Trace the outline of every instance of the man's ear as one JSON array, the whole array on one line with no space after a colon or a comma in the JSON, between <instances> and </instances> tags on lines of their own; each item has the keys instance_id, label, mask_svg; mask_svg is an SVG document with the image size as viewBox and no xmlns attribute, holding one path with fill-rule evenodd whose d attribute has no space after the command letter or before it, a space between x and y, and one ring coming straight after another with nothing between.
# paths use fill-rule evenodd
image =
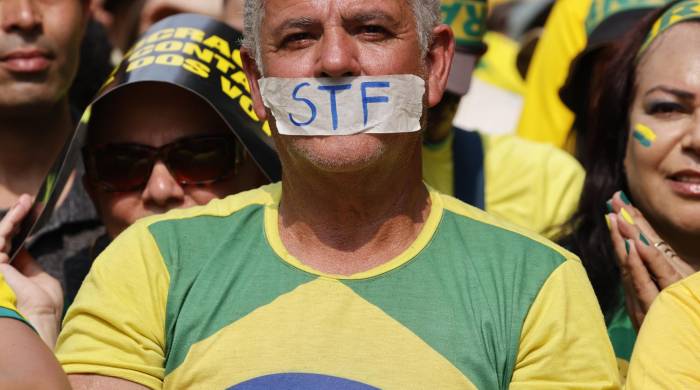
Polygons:
<instances>
[{"instance_id":1,"label":"man's ear","mask_svg":"<svg viewBox=\"0 0 700 390\"><path fill-rule=\"evenodd\" d=\"M426 61L428 68L428 91L427 89L429 107L432 107L439 103L445 90L450 71L455 49L455 43L453 33L449 26L442 24L434 28L432 32L432 42L426 55Z\"/></svg>"},{"instance_id":2,"label":"man's ear","mask_svg":"<svg viewBox=\"0 0 700 390\"><path fill-rule=\"evenodd\" d=\"M262 122L268 119L266 109L261 95L258 81L261 77L258 65L247 48L241 48L241 57L243 64L243 69L249 84L251 95L253 102L253 107L257 115Z\"/></svg>"}]
</instances>

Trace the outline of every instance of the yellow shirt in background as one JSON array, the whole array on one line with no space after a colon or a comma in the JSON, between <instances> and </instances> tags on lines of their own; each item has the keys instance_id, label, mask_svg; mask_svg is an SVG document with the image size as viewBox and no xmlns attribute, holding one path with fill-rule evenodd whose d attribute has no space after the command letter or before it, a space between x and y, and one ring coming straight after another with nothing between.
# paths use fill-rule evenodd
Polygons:
<instances>
[{"instance_id":1,"label":"yellow shirt in background","mask_svg":"<svg viewBox=\"0 0 700 390\"><path fill-rule=\"evenodd\" d=\"M484 42L488 45L488 50L479 61L478 65L474 72L474 77L492 85L519 95L523 95L525 91L525 84L518 71L516 64L518 52L520 48L518 43L514 40L503 34L491 31L487 31L484 37Z\"/></svg>"},{"instance_id":2,"label":"yellow shirt in background","mask_svg":"<svg viewBox=\"0 0 700 390\"><path fill-rule=\"evenodd\" d=\"M645 319L637 339L628 373L626 388L631 390L642 389L700 389L700 273L697 273L663 290L654 302Z\"/></svg>"},{"instance_id":3,"label":"yellow shirt in background","mask_svg":"<svg viewBox=\"0 0 700 390\"><path fill-rule=\"evenodd\" d=\"M559 98L559 90L567 79L570 63L585 47L587 40L585 23L591 4L591 0L559 0L555 3L544 29L543 34L536 48L527 74L524 107L517 130L518 135L527 139L551 144L563 149L574 152L574 138L569 136L574 119L574 115Z\"/></svg>"},{"instance_id":4,"label":"yellow shirt in background","mask_svg":"<svg viewBox=\"0 0 700 390\"><path fill-rule=\"evenodd\" d=\"M553 238L559 231L558 227L569 219L577 207L583 184L585 174L579 163L571 156L552 146L524 140L512 135L493 135L481 134L484 157L484 182L485 211L530 230ZM439 191L450 195L454 194L453 136L438 146L423 147L423 177L428 184Z\"/></svg>"}]
</instances>

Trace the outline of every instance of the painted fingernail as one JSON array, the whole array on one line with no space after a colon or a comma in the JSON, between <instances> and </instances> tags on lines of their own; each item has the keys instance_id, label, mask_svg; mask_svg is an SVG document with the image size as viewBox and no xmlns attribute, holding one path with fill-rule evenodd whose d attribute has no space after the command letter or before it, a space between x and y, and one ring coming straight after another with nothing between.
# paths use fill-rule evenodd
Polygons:
<instances>
[{"instance_id":1,"label":"painted fingernail","mask_svg":"<svg viewBox=\"0 0 700 390\"><path fill-rule=\"evenodd\" d=\"M631 203L629 199L625 193L624 191L620 191L620 197L623 202L627 205L630 205Z\"/></svg>"},{"instance_id":2,"label":"painted fingernail","mask_svg":"<svg viewBox=\"0 0 700 390\"><path fill-rule=\"evenodd\" d=\"M613 213L614 211L613 206L611 201L610 200L606 202L606 206L608 213Z\"/></svg>"},{"instance_id":3,"label":"painted fingernail","mask_svg":"<svg viewBox=\"0 0 700 390\"><path fill-rule=\"evenodd\" d=\"M625 208L622 208L620 213L622 218L629 224L631 225L635 225L635 223L632 217L629 213Z\"/></svg>"},{"instance_id":4,"label":"painted fingernail","mask_svg":"<svg viewBox=\"0 0 700 390\"><path fill-rule=\"evenodd\" d=\"M628 256L630 252L630 245L628 240L625 240L625 249Z\"/></svg>"},{"instance_id":5,"label":"painted fingernail","mask_svg":"<svg viewBox=\"0 0 700 390\"><path fill-rule=\"evenodd\" d=\"M613 230L612 229L611 221L609 215L606 214L605 216L605 220L608 228L609 230Z\"/></svg>"},{"instance_id":6,"label":"painted fingernail","mask_svg":"<svg viewBox=\"0 0 700 390\"><path fill-rule=\"evenodd\" d=\"M641 241L647 246L651 245L650 244L648 240L645 236L644 234L640 233L639 237L640 241Z\"/></svg>"}]
</instances>

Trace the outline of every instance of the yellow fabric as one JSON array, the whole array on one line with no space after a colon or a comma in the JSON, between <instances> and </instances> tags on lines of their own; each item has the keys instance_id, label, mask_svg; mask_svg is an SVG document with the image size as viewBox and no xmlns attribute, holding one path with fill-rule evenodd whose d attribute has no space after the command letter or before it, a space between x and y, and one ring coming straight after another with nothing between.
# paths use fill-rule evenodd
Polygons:
<instances>
[{"instance_id":1,"label":"yellow fabric","mask_svg":"<svg viewBox=\"0 0 700 390\"><path fill-rule=\"evenodd\" d=\"M454 195L454 173L453 150L453 135L450 135L447 140L439 144L427 146L425 144L422 149L422 171L424 181L433 188L444 194L450 195Z\"/></svg>"},{"instance_id":2,"label":"yellow fabric","mask_svg":"<svg viewBox=\"0 0 700 390\"><path fill-rule=\"evenodd\" d=\"M484 42L488 45L488 50L480 60L478 65L474 72L474 77L492 85L517 94L522 96L525 91L525 84L516 67L516 60L520 48L518 43L507 36L498 32L488 31L484 37Z\"/></svg>"},{"instance_id":3,"label":"yellow fabric","mask_svg":"<svg viewBox=\"0 0 700 390\"><path fill-rule=\"evenodd\" d=\"M559 228L573 213L577 207L585 175L579 163L571 156L553 147L524 140L512 135L482 135L484 150L485 199L486 211L505 220L552 238L559 232ZM423 148L423 177L429 185L441 192L452 195L454 191L453 179L454 175L454 168L452 156L452 136L446 142L437 146Z\"/></svg>"},{"instance_id":4,"label":"yellow fabric","mask_svg":"<svg viewBox=\"0 0 700 390\"><path fill-rule=\"evenodd\" d=\"M64 325L57 342L56 355L66 374L78 374L84 372L127 379L153 389L161 389L164 376L165 345L165 314L169 282L169 275L152 235L147 232L148 225L161 220L184 218L202 215L223 216L253 203L269 202L271 185L258 190L245 192L238 195L233 206L224 200L215 200L204 206L174 210L167 213L143 219L125 230L95 261L64 321ZM110 266L111 259L119 259L119 267ZM109 354L95 353L109 349ZM88 366L81 362L91 362Z\"/></svg>"},{"instance_id":5,"label":"yellow fabric","mask_svg":"<svg viewBox=\"0 0 700 390\"><path fill-rule=\"evenodd\" d=\"M183 388L224 389L232 383L239 383L271 373L288 372L322 372L328 375L346 378L376 386L383 389L457 389L477 389L461 372L444 357L403 325L358 295L340 281L328 278L319 278L298 288L223 329L191 348L186 362L167 377L165 385L176 383ZM211 367L211 360L231 359L230 353L221 346L236 345L241 356L254 356L254 361L247 361L244 368L236 362ZM216 372L222 366L239 367L224 378ZM328 306L329 296L336 302L348 303L342 308ZM400 367L400 372L410 375L390 374L391 367ZM299 329L297 323L310 323L316 326ZM289 353L285 345L295 344L294 353ZM330 343L337 347L330 351L324 346ZM334 309L342 309L342 316L335 315ZM377 360L392 363L385 365L376 365ZM277 323L276 327L260 327L265 324ZM371 359L366 356L368 349L374 354ZM351 324L362 324L361 330ZM306 340L301 345L293 340ZM319 353L326 355L319 360ZM253 344L247 340L257 340ZM195 373L186 377L187 373Z\"/></svg>"},{"instance_id":6,"label":"yellow fabric","mask_svg":"<svg viewBox=\"0 0 700 390\"><path fill-rule=\"evenodd\" d=\"M135 224L119 236L94 263L64 321L64 327L59 336L56 349L57 357L67 374L79 374L83 372L122 378L153 388L161 388L164 374L165 348L165 333L163 328L169 280L168 274L152 236L145 233L145 224ZM119 258L120 267L110 267L108 261ZM97 353L108 349L109 354Z\"/></svg>"},{"instance_id":7,"label":"yellow fabric","mask_svg":"<svg viewBox=\"0 0 700 390\"><path fill-rule=\"evenodd\" d=\"M18 312L16 305L16 297L14 293L5 280L3 275L0 272L0 307L16 312Z\"/></svg>"},{"instance_id":8,"label":"yellow fabric","mask_svg":"<svg viewBox=\"0 0 700 390\"><path fill-rule=\"evenodd\" d=\"M67 315L57 348L58 358L69 375L84 372L123 378L156 389L166 387L189 388L224 388L231 383L292 368L305 373L305 362L343 377L359 380L370 378L382 388L475 388L456 367L419 337L376 305L362 298L342 281L323 276L301 285L191 346L184 363L164 378L166 305L170 279L161 254L148 230L156 222L204 215L223 216L253 204L275 205L280 195L280 184L273 185L213 202L206 206L174 211L138 222L126 231L98 258ZM617 379L613 354L604 327L603 319L584 271L575 256L541 237L431 190L432 211L418 239L391 267L400 268L407 256L417 255L437 230L437 221L444 217L443 209L501 229L513 231L556 251L566 260L547 277L525 319L512 384L512 388L616 388ZM216 367L237 367L226 375L226 383L207 366L215 357L237 359L224 349L235 344L250 360L249 366L227 360ZM367 348L357 348L358 343L380 354L387 365L370 365L364 358ZM343 318L363 325L360 329L332 325L338 310L342 310ZM305 322L319 325L318 329L294 327L294 318L304 313ZM265 355L294 345L294 354ZM334 349L319 348L315 343L335 340ZM363 275L377 281L384 267ZM393 366L397 372L408 372L416 375L395 375ZM270 241L272 235L268 226L264 229ZM276 323L276 327L259 327L262 324ZM328 353L324 359L317 358L324 350ZM382 375L381 369L390 371L393 375ZM298 267L288 255L284 259ZM337 306L327 304L330 296ZM302 339L309 343L288 342ZM243 343L242 338L257 343ZM348 367L356 368L348 374Z\"/></svg>"},{"instance_id":9,"label":"yellow fabric","mask_svg":"<svg viewBox=\"0 0 700 390\"><path fill-rule=\"evenodd\" d=\"M569 260L563 264L549 277L532 306L525 321L521 337L521 343L510 389L562 389L566 388L587 389L616 389L620 387L615 356L604 325L604 320L586 273L580 262L576 260ZM582 383L575 380L581 377L587 378L587 382Z\"/></svg>"},{"instance_id":10,"label":"yellow fabric","mask_svg":"<svg viewBox=\"0 0 700 390\"><path fill-rule=\"evenodd\" d=\"M644 389L700 389L700 273L697 273L663 290L653 303L640 330L633 353L628 374L626 388L631 390Z\"/></svg>"},{"instance_id":11,"label":"yellow fabric","mask_svg":"<svg viewBox=\"0 0 700 390\"><path fill-rule=\"evenodd\" d=\"M587 41L585 23L592 0L557 0L554 5L532 59L526 81L525 101L517 131L521 137L535 141L548 143L571 152L574 150L574 140L569 135L574 119L574 115L559 98L559 90L565 83L571 61L584 49Z\"/></svg>"}]
</instances>

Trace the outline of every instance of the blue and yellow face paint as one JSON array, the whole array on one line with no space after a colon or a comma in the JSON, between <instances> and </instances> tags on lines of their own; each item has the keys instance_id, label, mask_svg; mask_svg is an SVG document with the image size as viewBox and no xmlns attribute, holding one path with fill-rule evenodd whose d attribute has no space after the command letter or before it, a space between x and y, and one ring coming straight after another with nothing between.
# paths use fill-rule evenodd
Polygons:
<instances>
[{"instance_id":1,"label":"blue and yellow face paint","mask_svg":"<svg viewBox=\"0 0 700 390\"><path fill-rule=\"evenodd\" d=\"M692 20L700 20L700 0L686 0L678 3L671 7L658 18L647 35L645 42L640 49L639 56L641 56L657 37L672 27L680 23Z\"/></svg>"},{"instance_id":2,"label":"blue and yellow face paint","mask_svg":"<svg viewBox=\"0 0 700 390\"><path fill-rule=\"evenodd\" d=\"M645 125L639 123L634 126L633 132L633 137L643 146L647 148L651 147L655 141L657 137L656 133L649 127Z\"/></svg>"}]
</instances>

